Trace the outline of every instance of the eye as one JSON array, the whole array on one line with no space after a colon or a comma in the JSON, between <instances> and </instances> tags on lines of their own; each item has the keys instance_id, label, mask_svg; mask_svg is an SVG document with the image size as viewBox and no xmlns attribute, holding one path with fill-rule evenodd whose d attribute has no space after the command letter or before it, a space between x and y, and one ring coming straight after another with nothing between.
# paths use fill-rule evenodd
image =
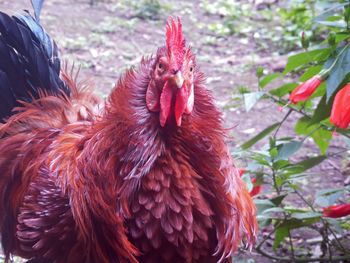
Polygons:
<instances>
[{"instance_id":1,"label":"eye","mask_svg":"<svg viewBox=\"0 0 350 263\"><path fill-rule=\"evenodd\" d=\"M190 67L190 72L193 72L193 67Z\"/></svg>"},{"instance_id":2,"label":"eye","mask_svg":"<svg viewBox=\"0 0 350 263\"><path fill-rule=\"evenodd\" d=\"M159 63L158 66L158 68L162 70L163 68L164 70L164 65L161 63Z\"/></svg>"}]
</instances>

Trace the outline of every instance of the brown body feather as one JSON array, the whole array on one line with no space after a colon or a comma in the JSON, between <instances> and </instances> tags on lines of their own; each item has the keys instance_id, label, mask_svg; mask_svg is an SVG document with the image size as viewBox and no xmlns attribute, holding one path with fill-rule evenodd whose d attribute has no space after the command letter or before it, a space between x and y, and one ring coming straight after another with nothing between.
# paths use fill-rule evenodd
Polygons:
<instances>
[{"instance_id":1,"label":"brown body feather","mask_svg":"<svg viewBox=\"0 0 350 263\"><path fill-rule=\"evenodd\" d=\"M25 104L20 113L13 116L0 129L3 137L0 141L0 214L0 221L2 241L6 255L15 254L28 258L44 259L52 262L229 262L228 257L237 249L243 238L252 246L257 230L254 205L244 184L233 165L224 141L225 132L222 126L220 113L216 108L208 91L203 87L203 75L197 71L195 78L195 102L192 114L183 116L182 127L170 126L160 128L158 113L149 112L146 105L146 91L150 78L149 73L154 66L154 58L142 60L139 69L129 71L120 79L108 100L102 114L96 114L97 99L88 91L77 89L76 85L66 75L66 81L72 90L71 98L44 95L35 104Z\"/></svg>"}]
</instances>

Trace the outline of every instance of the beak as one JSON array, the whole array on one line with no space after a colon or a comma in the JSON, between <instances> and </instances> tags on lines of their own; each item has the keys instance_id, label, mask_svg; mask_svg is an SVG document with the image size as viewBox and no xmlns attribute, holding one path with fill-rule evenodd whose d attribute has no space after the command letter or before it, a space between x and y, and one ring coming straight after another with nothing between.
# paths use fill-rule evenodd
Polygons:
<instances>
[{"instance_id":1,"label":"beak","mask_svg":"<svg viewBox=\"0 0 350 263\"><path fill-rule=\"evenodd\" d=\"M173 79L174 81L174 82L179 89L181 89L183 85L184 81L183 75L182 74L180 70L174 75Z\"/></svg>"}]
</instances>

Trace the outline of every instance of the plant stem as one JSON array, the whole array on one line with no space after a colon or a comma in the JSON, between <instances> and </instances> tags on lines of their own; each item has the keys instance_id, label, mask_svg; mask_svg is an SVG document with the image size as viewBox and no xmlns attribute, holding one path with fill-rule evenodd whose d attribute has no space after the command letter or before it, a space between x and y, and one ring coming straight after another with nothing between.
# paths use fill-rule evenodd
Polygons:
<instances>
[{"instance_id":1,"label":"plant stem","mask_svg":"<svg viewBox=\"0 0 350 263\"><path fill-rule=\"evenodd\" d=\"M327 245L329 257L330 263L332 260L332 252L331 245L328 234L328 229L330 229L328 225L328 222L325 222L325 236L326 240L325 240Z\"/></svg>"},{"instance_id":2,"label":"plant stem","mask_svg":"<svg viewBox=\"0 0 350 263\"><path fill-rule=\"evenodd\" d=\"M275 233L275 232L279 227L282 223L283 222L278 222L271 232L257 245L255 249L258 250L256 249L260 249L260 248L267 240L267 239L271 237L271 235Z\"/></svg>"},{"instance_id":3,"label":"plant stem","mask_svg":"<svg viewBox=\"0 0 350 263\"><path fill-rule=\"evenodd\" d=\"M292 240L291 232L289 228L288 230L288 234L290 246L292 255L293 263L295 258L294 248Z\"/></svg>"},{"instance_id":4,"label":"plant stem","mask_svg":"<svg viewBox=\"0 0 350 263\"><path fill-rule=\"evenodd\" d=\"M350 151L348 150L350 149L345 149L334 153L328 154L327 153L327 158L333 157L343 153L346 152Z\"/></svg>"},{"instance_id":5,"label":"plant stem","mask_svg":"<svg viewBox=\"0 0 350 263\"><path fill-rule=\"evenodd\" d=\"M287 119L293 111L294 110L290 109L289 110L280 123L275 132L273 136L275 139L280 129L283 124Z\"/></svg>"},{"instance_id":6,"label":"plant stem","mask_svg":"<svg viewBox=\"0 0 350 263\"><path fill-rule=\"evenodd\" d=\"M319 126L317 127L307 134L301 141L302 143L308 138L315 132L321 128L321 126Z\"/></svg>"},{"instance_id":7,"label":"plant stem","mask_svg":"<svg viewBox=\"0 0 350 263\"><path fill-rule=\"evenodd\" d=\"M340 51L330 67L326 70L327 72L327 78L329 74L329 73L336 64L337 63L339 59L341 54L349 47L350 43L349 43L345 45L341 51Z\"/></svg>"},{"instance_id":8,"label":"plant stem","mask_svg":"<svg viewBox=\"0 0 350 263\"><path fill-rule=\"evenodd\" d=\"M275 171L272 167L272 176L274 184L274 187L279 197L280 193L280 190L277 184Z\"/></svg>"}]
</instances>

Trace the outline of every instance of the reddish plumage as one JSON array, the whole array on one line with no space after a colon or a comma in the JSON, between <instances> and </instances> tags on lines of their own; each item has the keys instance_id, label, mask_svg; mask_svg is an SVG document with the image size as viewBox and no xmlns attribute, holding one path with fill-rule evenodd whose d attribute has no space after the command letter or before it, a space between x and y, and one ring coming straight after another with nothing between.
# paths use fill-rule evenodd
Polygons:
<instances>
[{"instance_id":1,"label":"reddish plumage","mask_svg":"<svg viewBox=\"0 0 350 263\"><path fill-rule=\"evenodd\" d=\"M154 76L160 58L169 54L169 48L177 52L184 47L180 20L177 24L171 18L168 23L166 47L159 49L157 56L143 59L138 68L128 70L119 80L107 101L103 112L96 114L97 99L88 91L78 89L73 81L64 75L72 93L71 97L42 95L41 99L32 104L25 104L20 113L14 115L1 128L0 153L0 168L3 174L0 178L0 223L5 255L16 254L28 258L43 259L54 262L230 262L229 256L237 249L243 239L251 247L254 242L257 230L254 204L232 161L224 141L226 136L220 113L214 105L211 95L204 86L204 76L198 69L190 70L195 67L194 56L187 49L181 60L176 60L184 77L184 83L193 89L194 102L186 98L182 101L192 109L184 109L180 126L175 111L175 95L170 102L167 121L160 124L159 101L164 82Z\"/></svg>"},{"instance_id":2,"label":"reddish plumage","mask_svg":"<svg viewBox=\"0 0 350 263\"><path fill-rule=\"evenodd\" d=\"M64 74L65 79L72 93L70 99L64 95L56 97L42 94L42 98L32 104L24 104L19 113L11 117L0 129L1 135L5 137L0 140L0 149L2 153L0 157L0 168L2 172L0 179L0 212L1 216L0 221L3 248L7 258L11 254L16 254L25 258L33 258L53 262L114 262L137 262L133 257L137 251L128 241L122 217L114 211L111 199L117 193L111 189L106 189L102 178L98 178L99 167L94 166L86 167L87 161L91 164L97 164L85 159L80 162L80 158L87 157L83 154L84 144L92 125L98 118L97 111L98 101L89 90L78 89L76 85L68 76Z\"/></svg>"}]
</instances>

